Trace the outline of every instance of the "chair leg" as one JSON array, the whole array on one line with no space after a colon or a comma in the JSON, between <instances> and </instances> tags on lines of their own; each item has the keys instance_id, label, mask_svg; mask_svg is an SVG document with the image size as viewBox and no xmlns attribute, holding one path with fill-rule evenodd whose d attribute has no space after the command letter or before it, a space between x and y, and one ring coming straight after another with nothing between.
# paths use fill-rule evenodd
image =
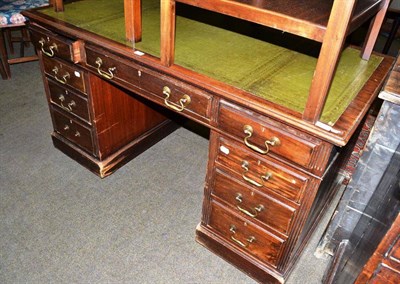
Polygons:
<instances>
[{"instance_id":1,"label":"chair leg","mask_svg":"<svg viewBox=\"0 0 400 284\"><path fill-rule=\"evenodd\" d=\"M0 69L1 75L3 79L10 79L11 77L11 73L9 64L5 38L4 35L5 29L0 29L0 51L1 65L2 65Z\"/></svg>"},{"instance_id":2,"label":"chair leg","mask_svg":"<svg viewBox=\"0 0 400 284\"><path fill-rule=\"evenodd\" d=\"M11 54L13 55L14 54L14 50L12 34L12 29L10 28L8 28L4 30L5 34L5 39L8 44L8 49L10 53Z\"/></svg>"},{"instance_id":3,"label":"chair leg","mask_svg":"<svg viewBox=\"0 0 400 284\"><path fill-rule=\"evenodd\" d=\"M20 53L19 55L21 58L24 57L26 44L27 43L26 40L26 36L25 38L26 31L25 33L26 28L25 27L21 27L21 29L19 31L21 35L19 39L20 49Z\"/></svg>"},{"instance_id":4,"label":"chair leg","mask_svg":"<svg viewBox=\"0 0 400 284\"><path fill-rule=\"evenodd\" d=\"M18 56L23 57L24 57L25 51L25 42L22 40L20 43L20 55Z\"/></svg>"},{"instance_id":5,"label":"chair leg","mask_svg":"<svg viewBox=\"0 0 400 284\"><path fill-rule=\"evenodd\" d=\"M8 79L6 74L5 69L1 58L0 63L0 74L3 80Z\"/></svg>"},{"instance_id":6,"label":"chair leg","mask_svg":"<svg viewBox=\"0 0 400 284\"><path fill-rule=\"evenodd\" d=\"M22 30L22 38L25 45L25 47L29 47L31 41L28 29L25 26Z\"/></svg>"}]
</instances>

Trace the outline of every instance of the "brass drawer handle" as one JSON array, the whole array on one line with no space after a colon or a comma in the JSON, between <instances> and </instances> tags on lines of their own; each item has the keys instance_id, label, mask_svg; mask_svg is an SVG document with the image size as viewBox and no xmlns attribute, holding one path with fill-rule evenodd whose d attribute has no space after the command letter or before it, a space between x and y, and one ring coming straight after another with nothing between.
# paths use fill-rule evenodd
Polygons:
<instances>
[{"instance_id":1,"label":"brass drawer handle","mask_svg":"<svg viewBox=\"0 0 400 284\"><path fill-rule=\"evenodd\" d=\"M258 213L259 213L265 209L265 207L261 204L256 207L253 208L255 209L250 209L248 210L242 207L238 204L236 207L238 208L238 210L250 217L255 218L257 217ZM239 193L238 193L235 199L239 202L237 203L241 203L243 202L242 195Z\"/></svg>"},{"instance_id":2,"label":"brass drawer handle","mask_svg":"<svg viewBox=\"0 0 400 284\"><path fill-rule=\"evenodd\" d=\"M230 232L232 233L231 237L231 241L232 240L239 245L244 248L247 248L249 245L250 244L257 240L256 239L254 236L250 236L250 237L246 239L246 243L237 239L234 235L236 234L236 227L234 225L230 225Z\"/></svg>"},{"instance_id":3,"label":"brass drawer handle","mask_svg":"<svg viewBox=\"0 0 400 284\"><path fill-rule=\"evenodd\" d=\"M81 136L80 132L76 130L76 131L74 135L76 137L80 137ZM65 131L69 131L70 129L71 128L67 125L65 125L64 128Z\"/></svg>"},{"instance_id":4,"label":"brass drawer handle","mask_svg":"<svg viewBox=\"0 0 400 284\"><path fill-rule=\"evenodd\" d=\"M59 83L63 84L67 84L67 80L70 78L70 74L67 72L63 75L61 79L57 77L57 75L59 71L58 67L56 65L52 70L53 74L54 72L54 77Z\"/></svg>"},{"instance_id":5,"label":"brass drawer handle","mask_svg":"<svg viewBox=\"0 0 400 284\"><path fill-rule=\"evenodd\" d=\"M97 66L97 70L98 74L99 74L105 78L110 80L114 78L114 74L113 73L116 69L116 67L112 67L108 68L108 71L106 72L100 69L103 63L101 58L97 57L95 63Z\"/></svg>"},{"instance_id":6,"label":"brass drawer handle","mask_svg":"<svg viewBox=\"0 0 400 284\"><path fill-rule=\"evenodd\" d=\"M264 150L255 145L251 144L248 140L252 136L253 132L253 130L252 126L248 125L244 125L244 129L243 127L244 132L247 136L244 138L244 142L246 146L259 153L264 155L268 153L270 149L270 146L278 146L281 144L280 139L276 137L272 137L270 140L266 140L264 143L266 147L266 150Z\"/></svg>"},{"instance_id":7,"label":"brass drawer handle","mask_svg":"<svg viewBox=\"0 0 400 284\"><path fill-rule=\"evenodd\" d=\"M67 104L69 111L72 111L72 108L77 106L76 105L76 104L74 100L71 100L71 102Z\"/></svg>"},{"instance_id":8,"label":"brass drawer handle","mask_svg":"<svg viewBox=\"0 0 400 284\"><path fill-rule=\"evenodd\" d=\"M46 39L42 38L39 40L40 46L41 44L41 48L42 54L43 52L46 56L51 57L53 57L55 55L54 50L58 51L58 47L56 43L54 43L50 46L49 47L49 52L47 52L44 48L45 40Z\"/></svg>"},{"instance_id":9,"label":"brass drawer handle","mask_svg":"<svg viewBox=\"0 0 400 284\"><path fill-rule=\"evenodd\" d=\"M67 107L63 105L63 103L65 100L65 99L64 95L61 94L58 99L59 99L61 108L62 108L67 111L70 112L72 112L72 108L77 106L76 105L76 104L74 100L71 100L71 102L67 104Z\"/></svg>"},{"instance_id":10,"label":"brass drawer handle","mask_svg":"<svg viewBox=\"0 0 400 284\"><path fill-rule=\"evenodd\" d=\"M243 161L241 167L242 167L244 171L242 175L242 177L244 180L257 187L261 187L264 185L264 181L266 181L270 180L273 176L273 174L269 172L268 172L264 175L260 176L261 180L261 183L258 182L246 176L246 174L249 170L249 162L245 161Z\"/></svg>"},{"instance_id":11,"label":"brass drawer handle","mask_svg":"<svg viewBox=\"0 0 400 284\"><path fill-rule=\"evenodd\" d=\"M171 91L169 87L165 86L164 86L163 90L163 94L167 97L164 98L164 103L170 108L176 111L181 112L185 109L185 107L189 105L191 102L191 97L185 94L183 96L179 101L179 106L176 106L176 105L169 102L168 100L171 94Z\"/></svg>"}]
</instances>

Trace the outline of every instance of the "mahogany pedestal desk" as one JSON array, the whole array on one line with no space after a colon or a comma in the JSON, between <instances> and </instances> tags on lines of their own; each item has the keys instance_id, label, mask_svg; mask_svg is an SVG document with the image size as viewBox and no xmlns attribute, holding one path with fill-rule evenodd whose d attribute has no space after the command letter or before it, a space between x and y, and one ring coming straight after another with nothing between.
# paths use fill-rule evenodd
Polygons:
<instances>
[{"instance_id":1,"label":"mahogany pedestal desk","mask_svg":"<svg viewBox=\"0 0 400 284\"><path fill-rule=\"evenodd\" d=\"M65 4L64 12L55 12L53 8L25 12L29 18L33 41L38 50L54 131L52 134L54 145L72 158L102 177L110 173L173 130L168 113L172 111L210 128L209 161L205 183L202 220L197 228L197 241L262 283L284 282L288 276L334 192L331 186L341 164L345 162L352 138L380 89L394 59L380 55L372 55L368 62L360 58L360 51L351 47L345 49L333 70L334 81L326 81L331 89L324 95L325 107L315 111L310 108L316 102L308 103L309 89L316 66L324 62L312 57L248 35L197 20L217 16L218 23L236 20L177 3L179 10L177 19L174 10L165 10L166 5L176 1L141 1L141 37L127 37L123 1L87 0ZM379 15L389 1L372 0L358 10L351 23L352 28L373 16ZM329 8L324 4L324 16L329 17ZM163 24L160 35L160 10Z\"/></svg>"}]
</instances>

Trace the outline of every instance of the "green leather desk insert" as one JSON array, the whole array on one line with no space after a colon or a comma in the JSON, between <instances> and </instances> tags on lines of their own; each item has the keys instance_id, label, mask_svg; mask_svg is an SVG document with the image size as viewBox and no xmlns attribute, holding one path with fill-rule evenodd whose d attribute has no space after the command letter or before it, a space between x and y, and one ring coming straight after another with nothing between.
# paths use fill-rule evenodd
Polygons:
<instances>
[{"instance_id":1,"label":"green leather desk insert","mask_svg":"<svg viewBox=\"0 0 400 284\"><path fill-rule=\"evenodd\" d=\"M317 62L316 58L259 40L223 29L178 16L177 21L175 63L176 64L233 86L300 113L304 111L313 74ZM125 41L125 34L123 4L123 0L86 0L65 4L65 12L55 13L52 8L44 9L43 13L76 26L111 39L131 47L132 43ZM347 48L343 53L320 120L325 123L333 125L341 115L383 59L375 54L367 61L362 60L357 49ZM160 53L160 19L159 0L143 0L142 16L143 20L143 37L141 42L135 44L135 48L152 55L158 57Z\"/></svg>"}]
</instances>

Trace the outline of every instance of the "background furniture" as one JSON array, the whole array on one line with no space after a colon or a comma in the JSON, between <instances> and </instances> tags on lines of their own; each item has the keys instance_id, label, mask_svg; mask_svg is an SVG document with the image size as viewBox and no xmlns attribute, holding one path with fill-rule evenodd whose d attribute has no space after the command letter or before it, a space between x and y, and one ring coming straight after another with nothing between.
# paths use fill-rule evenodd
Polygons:
<instances>
[{"instance_id":1,"label":"background furniture","mask_svg":"<svg viewBox=\"0 0 400 284\"><path fill-rule=\"evenodd\" d=\"M33 40L38 50L54 128L52 136L55 146L88 168L100 167L102 161L96 151L85 143L101 144L101 134L117 125L121 127L132 127L148 121L146 114L153 111L172 119L171 111L210 128L209 160L203 199L203 212L201 222L197 228L197 241L261 282L284 282L288 276L335 191L334 184L338 169L346 160L356 137L357 128L378 92L393 62L392 58L373 55L368 62L361 60L357 49L347 49L344 61L352 63L338 67L347 83L339 83L340 94L348 95L355 89L344 111L340 112L328 128L306 120L299 110L270 101L271 91L263 98L257 90L240 88L222 75L252 80L265 87L265 82L275 83L284 89L279 94L285 103L298 101L298 97L292 95L301 79L284 81L308 72L306 83L311 81L316 59L253 38L189 19L178 18L186 24L173 37L175 17L169 1L147 1L142 1L142 16L143 22L142 39L139 43L126 42L123 2L95 1L98 12L103 13L104 21L86 11L92 11L94 2L87 0L65 5L62 17L52 9L24 12L30 17ZM51 87L51 82L65 90L74 89L87 95L93 125L104 118L103 122L108 123L108 115L102 115L107 109L115 113L112 92L103 96L95 90L107 89L110 84L118 89L118 100L125 100L127 95L148 105L143 115L140 110L134 119L127 118L130 111L117 123L109 123L107 127L97 130L97 124L91 134L82 139L75 138L75 124L82 126L82 116L68 112L70 101L64 102ZM262 72L251 72L242 77L242 65L230 64L234 57L228 50L227 41L235 48L246 43L245 53L256 59L253 64L260 62L259 55L266 51L272 56ZM372 1L371 6L363 7L361 19L365 20L381 13L387 1ZM166 64L165 55L173 50L164 43L172 44L172 37L184 51L176 53L175 64ZM360 72L349 72L350 66L363 66ZM163 18L161 32L158 24L160 10ZM335 8L339 11L341 1L335 1ZM211 37L212 49L206 49ZM279 19L289 19L287 15L281 15ZM115 160L111 165L118 165L120 160ZM214 52L222 52L219 59ZM162 38L161 49L159 45L160 33ZM240 57L239 62L244 65L245 61ZM139 148L132 144L132 151ZM352 87L343 90L343 85ZM227 62L222 69L220 63ZM149 33L148 26L153 27Z\"/></svg>"},{"instance_id":2,"label":"background furniture","mask_svg":"<svg viewBox=\"0 0 400 284\"><path fill-rule=\"evenodd\" d=\"M355 282L356 284L371 283L388 283L393 284L398 283L400 276L399 270L400 254L400 215L399 213L394 221L372 256L364 267L363 270Z\"/></svg>"},{"instance_id":3,"label":"background furniture","mask_svg":"<svg viewBox=\"0 0 400 284\"><path fill-rule=\"evenodd\" d=\"M389 50L399 31L400 23L400 2L399 0L395 0L393 1L392 1L389 7L385 17L386 21L392 21L390 31L389 31L387 40L383 48L382 52L386 54Z\"/></svg>"},{"instance_id":4,"label":"background furniture","mask_svg":"<svg viewBox=\"0 0 400 284\"><path fill-rule=\"evenodd\" d=\"M326 283L353 283L361 272L365 275L360 275L356 283L374 283L379 280L388 283L398 283L398 262L396 258L398 247L399 225L398 215L400 208L400 130L399 124L400 114L400 86L399 82L400 68L400 58L399 56L385 87L378 97L384 100L377 118L362 155L357 165L355 173L345 191L321 242L319 250L334 254L333 266L327 276ZM379 263L383 257L384 269Z\"/></svg>"},{"instance_id":5,"label":"background furniture","mask_svg":"<svg viewBox=\"0 0 400 284\"><path fill-rule=\"evenodd\" d=\"M29 45L30 39L25 24L26 18L20 14L23 10L49 5L49 0L34 0L12 1L0 0L0 49L1 61L0 72L3 79L10 79L11 77L10 64L22 63L39 59L36 55L25 56L24 48ZM14 54L14 48L13 44L16 42L20 43L19 57L13 58L9 58L9 53ZM8 43L8 49L6 48Z\"/></svg>"}]
</instances>

